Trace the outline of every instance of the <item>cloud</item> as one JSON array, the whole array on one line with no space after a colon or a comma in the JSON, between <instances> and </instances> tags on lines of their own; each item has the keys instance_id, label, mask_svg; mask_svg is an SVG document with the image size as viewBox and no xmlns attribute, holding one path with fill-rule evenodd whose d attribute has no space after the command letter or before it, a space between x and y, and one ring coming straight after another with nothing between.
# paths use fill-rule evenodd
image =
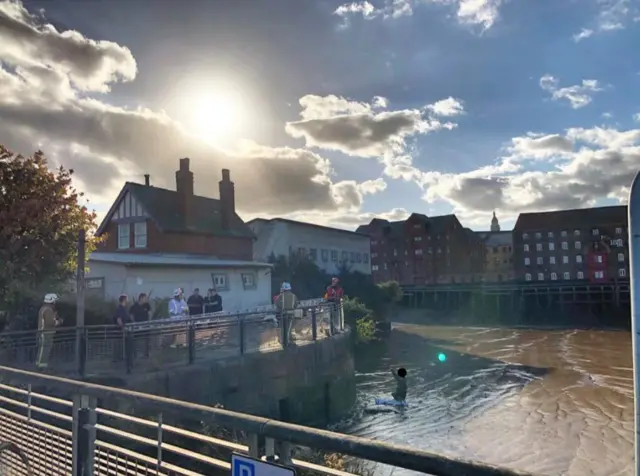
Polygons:
<instances>
[{"instance_id":1,"label":"cloud","mask_svg":"<svg viewBox=\"0 0 640 476\"><path fill-rule=\"evenodd\" d=\"M603 91L604 88L600 85L598 81L590 79L582 80L582 84L559 88L559 79L547 74L541 77L539 83L541 88L546 91L551 93L552 100L567 100L574 109L582 108L592 102L592 93Z\"/></svg>"},{"instance_id":2,"label":"cloud","mask_svg":"<svg viewBox=\"0 0 640 476\"><path fill-rule=\"evenodd\" d=\"M443 129L452 129L457 125L450 122L443 123L427 113L437 105L426 106L423 111L411 109L392 111L386 110L388 103L386 99L377 97L370 103L352 101L345 98L332 95L326 96L307 95L300 99L302 120L287 123L285 129L292 137L304 139L306 146L338 151L356 157L391 157L405 153L407 145L407 141L410 137ZM458 107L462 113L462 104L451 98L438 102L447 104L437 108L450 113L453 107ZM450 99L456 104L451 106Z\"/></svg>"},{"instance_id":3,"label":"cloud","mask_svg":"<svg viewBox=\"0 0 640 476\"><path fill-rule=\"evenodd\" d=\"M499 18L499 11L504 0L385 0L378 9L368 1L361 1L342 4L333 13L343 18L343 27L349 26L349 18L358 15L362 16L366 21L381 18L388 20L413 15L415 7L419 5L441 5L449 7L453 6L456 11L456 17L459 23L464 25L481 26L484 31L491 28Z\"/></svg>"},{"instance_id":4,"label":"cloud","mask_svg":"<svg viewBox=\"0 0 640 476\"><path fill-rule=\"evenodd\" d=\"M14 1L0 2L0 141L17 152L30 153L40 147L55 163L75 168L77 184L96 201L111 201L124 180L140 180L142 173L150 173L154 185L174 188L174 175L179 157L190 157L195 175L196 192L203 195L217 196L217 182L221 168L230 168L236 185L238 208L243 212L266 212L282 214L298 211L316 211L335 213L345 210L359 210L363 195L380 189L381 183L333 182L331 166L328 160L309 150L284 147L267 147L246 141L234 152L225 152L195 138L180 124L163 113L143 108L133 109L113 106L89 93L106 93L113 82L134 80L137 72L135 60L128 48L109 41L94 41L75 31L61 32L26 10L21 3ZM367 109L382 107L385 102L378 97ZM334 108L345 108L337 103Z\"/></svg>"},{"instance_id":5,"label":"cloud","mask_svg":"<svg viewBox=\"0 0 640 476\"><path fill-rule=\"evenodd\" d=\"M436 103L427 106L428 110L430 110L434 114L438 116L454 116L464 114L464 108L462 102L450 96L449 98L437 101Z\"/></svg>"},{"instance_id":6,"label":"cloud","mask_svg":"<svg viewBox=\"0 0 640 476\"><path fill-rule=\"evenodd\" d=\"M526 136L513 138L506 148L508 155L501 158L493 165L458 174L448 174L436 172L422 173L419 180L425 191L424 197L427 202L444 201L450 203L462 219L479 218L487 222L492 210L499 210L502 218L513 217L521 212L575 208L595 205L597 200L604 197L625 201L631 183L640 163L640 129L621 131L610 128L570 128L562 134L530 134ZM540 170L542 160L544 170Z\"/></svg>"},{"instance_id":7,"label":"cloud","mask_svg":"<svg viewBox=\"0 0 640 476\"><path fill-rule=\"evenodd\" d=\"M591 0L595 2L598 10L598 14L590 28L584 28L578 33L573 35L573 41L579 42L585 39L590 38L597 34L605 33L625 29L630 21L637 21L637 16L640 11L637 6L633 5L631 0Z\"/></svg>"},{"instance_id":8,"label":"cloud","mask_svg":"<svg viewBox=\"0 0 640 476\"><path fill-rule=\"evenodd\" d=\"M633 120L639 122L640 122L640 113L637 113L633 115Z\"/></svg>"}]
</instances>

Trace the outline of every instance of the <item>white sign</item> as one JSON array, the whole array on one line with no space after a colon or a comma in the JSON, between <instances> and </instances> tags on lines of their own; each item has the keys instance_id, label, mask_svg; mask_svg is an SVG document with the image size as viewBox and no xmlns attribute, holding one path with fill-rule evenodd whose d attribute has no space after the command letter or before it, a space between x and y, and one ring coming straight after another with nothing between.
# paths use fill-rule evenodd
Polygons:
<instances>
[{"instance_id":1,"label":"white sign","mask_svg":"<svg viewBox=\"0 0 640 476\"><path fill-rule=\"evenodd\" d=\"M232 454L232 476L296 476L295 470L271 463L264 462L260 460L237 454Z\"/></svg>"}]
</instances>

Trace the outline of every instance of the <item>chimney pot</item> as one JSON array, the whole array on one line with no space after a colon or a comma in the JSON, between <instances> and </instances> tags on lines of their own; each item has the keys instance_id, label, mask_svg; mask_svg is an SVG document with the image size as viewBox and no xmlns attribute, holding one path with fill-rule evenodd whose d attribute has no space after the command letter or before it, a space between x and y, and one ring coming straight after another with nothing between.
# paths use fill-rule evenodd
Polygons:
<instances>
[{"instance_id":1,"label":"chimney pot","mask_svg":"<svg viewBox=\"0 0 640 476\"><path fill-rule=\"evenodd\" d=\"M227 169L222 169L222 180L227 182L230 181L230 171Z\"/></svg>"},{"instance_id":2,"label":"chimney pot","mask_svg":"<svg viewBox=\"0 0 640 476\"><path fill-rule=\"evenodd\" d=\"M150 186L150 175L148 174L144 174L145 182L145 186Z\"/></svg>"},{"instance_id":3,"label":"chimney pot","mask_svg":"<svg viewBox=\"0 0 640 476\"><path fill-rule=\"evenodd\" d=\"M190 161L190 159L188 158L183 158L179 160L179 167L181 171L189 171Z\"/></svg>"},{"instance_id":4,"label":"chimney pot","mask_svg":"<svg viewBox=\"0 0 640 476\"><path fill-rule=\"evenodd\" d=\"M219 183L219 195L222 208L222 227L227 230L230 229L235 213L235 195L234 184L230 179L230 171L227 169L222 169L222 179Z\"/></svg>"}]
</instances>

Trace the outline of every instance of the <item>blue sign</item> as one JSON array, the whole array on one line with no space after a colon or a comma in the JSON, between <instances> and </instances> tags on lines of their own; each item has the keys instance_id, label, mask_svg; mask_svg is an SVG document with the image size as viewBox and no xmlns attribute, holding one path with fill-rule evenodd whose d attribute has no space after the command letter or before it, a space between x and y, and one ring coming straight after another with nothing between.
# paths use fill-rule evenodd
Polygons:
<instances>
[{"instance_id":1,"label":"blue sign","mask_svg":"<svg viewBox=\"0 0 640 476\"><path fill-rule=\"evenodd\" d=\"M237 454L232 454L232 476L296 476L295 470L272 463L268 463L260 460Z\"/></svg>"}]
</instances>

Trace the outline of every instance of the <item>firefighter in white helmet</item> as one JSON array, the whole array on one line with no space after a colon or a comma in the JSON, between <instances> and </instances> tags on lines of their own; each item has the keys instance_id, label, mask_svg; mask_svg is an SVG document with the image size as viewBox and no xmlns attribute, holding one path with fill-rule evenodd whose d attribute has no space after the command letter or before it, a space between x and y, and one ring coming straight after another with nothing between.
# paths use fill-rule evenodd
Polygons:
<instances>
[{"instance_id":1,"label":"firefighter in white helmet","mask_svg":"<svg viewBox=\"0 0 640 476\"><path fill-rule=\"evenodd\" d=\"M169 302L168 306L169 316L172 319L179 319L184 317L189 314L189 309L186 302L184 300L183 292L181 288L176 288L173 294L173 298Z\"/></svg>"},{"instance_id":2,"label":"firefighter in white helmet","mask_svg":"<svg viewBox=\"0 0 640 476\"><path fill-rule=\"evenodd\" d=\"M49 293L44 296L44 302L39 311L38 316L38 353L36 362L37 368L47 368L49 358L53 344L55 333L55 328L61 325L62 321L59 317L55 307L56 303L59 298L57 294L53 293Z\"/></svg>"}]
</instances>

